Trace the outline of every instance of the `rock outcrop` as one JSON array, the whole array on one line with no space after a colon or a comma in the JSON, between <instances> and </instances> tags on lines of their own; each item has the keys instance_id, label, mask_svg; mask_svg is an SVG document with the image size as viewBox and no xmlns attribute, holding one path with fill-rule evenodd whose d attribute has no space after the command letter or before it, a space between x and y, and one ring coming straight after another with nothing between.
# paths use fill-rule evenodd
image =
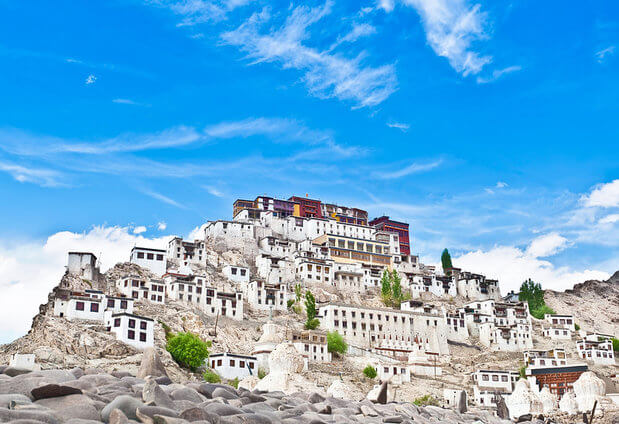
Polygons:
<instances>
[{"instance_id":1,"label":"rock outcrop","mask_svg":"<svg viewBox=\"0 0 619 424\"><path fill-rule=\"evenodd\" d=\"M579 412L586 412L591 410L596 400L599 400L605 393L605 383L592 372L584 372L573 385L573 389L578 407Z\"/></svg>"}]
</instances>

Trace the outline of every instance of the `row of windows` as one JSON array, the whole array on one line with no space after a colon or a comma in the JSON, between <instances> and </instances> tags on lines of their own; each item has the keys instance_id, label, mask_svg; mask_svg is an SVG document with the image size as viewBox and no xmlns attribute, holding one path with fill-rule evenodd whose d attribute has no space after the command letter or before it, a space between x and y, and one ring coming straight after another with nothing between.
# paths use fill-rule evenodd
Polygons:
<instances>
[{"instance_id":1,"label":"row of windows","mask_svg":"<svg viewBox=\"0 0 619 424\"><path fill-rule=\"evenodd\" d=\"M238 363L238 367L242 369L246 368L246 364L250 369L254 369L255 364L252 362L243 360L239 360ZM220 367L221 367L223 363L223 359L219 359L215 360L211 360L211 368ZM229 359L229 366L232 367L236 367L237 360L233 359Z\"/></svg>"},{"instance_id":2,"label":"row of windows","mask_svg":"<svg viewBox=\"0 0 619 424\"><path fill-rule=\"evenodd\" d=\"M149 260L155 260L155 255L157 261L163 261L164 259L164 255L162 254L156 254L156 255L152 253L146 253L146 259ZM145 257L145 253L143 252L137 252L137 258L140 259L144 259Z\"/></svg>"},{"instance_id":3,"label":"row of windows","mask_svg":"<svg viewBox=\"0 0 619 424\"><path fill-rule=\"evenodd\" d=\"M85 309L85 302L79 301L75 303L75 309L79 311L84 311ZM99 312L99 303L92 302L91 304L90 302L90 312Z\"/></svg>"}]
</instances>

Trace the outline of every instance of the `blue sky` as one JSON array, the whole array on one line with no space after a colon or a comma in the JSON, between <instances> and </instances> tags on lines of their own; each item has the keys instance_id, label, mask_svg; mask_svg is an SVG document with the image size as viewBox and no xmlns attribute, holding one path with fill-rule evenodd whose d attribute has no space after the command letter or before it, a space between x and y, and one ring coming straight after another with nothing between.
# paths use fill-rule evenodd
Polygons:
<instances>
[{"instance_id":1,"label":"blue sky","mask_svg":"<svg viewBox=\"0 0 619 424\"><path fill-rule=\"evenodd\" d=\"M458 264L500 278L509 289L530 275L549 287L563 288L589 277L602 277L619 269L619 186L617 117L619 88L619 5L609 1L573 2L426 0L291 3L250 0L118 0L102 2L0 1L0 188L4 202L0 215L0 285L29 294L28 278L42 280L32 294L41 297L63 271L64 252L83 242L109 242L108 266L121 246L176 234L187 235L207 219L230 218L232 201L239 197L304 195L368 209L373 216L385 213L412 224L413 250L429 263L437 262L441 249L449 247ZM24 266L50 271L51 275L25 276ZM19 247L28 246L31 257L25 261Z\"/></svg>"}]
</instances>

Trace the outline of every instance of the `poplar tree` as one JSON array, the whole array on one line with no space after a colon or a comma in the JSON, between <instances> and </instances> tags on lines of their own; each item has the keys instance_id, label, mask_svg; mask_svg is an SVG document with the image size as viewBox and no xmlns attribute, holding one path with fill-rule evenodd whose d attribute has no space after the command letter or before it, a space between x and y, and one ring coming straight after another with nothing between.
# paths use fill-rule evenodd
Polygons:
<instances>
[{"instance_id":1,"label":"poplar tree","mask_svg":"<svg viewBox=\"0 0 619 424\"><path fill-rule=\"evenodd\" d=\"M442 253L441 258L441 259L443 271L448 275L451 274L451 270L449 270L453 267L451 257L449 253L447 248L446 247Z\"/></svg>"}]
</instances>

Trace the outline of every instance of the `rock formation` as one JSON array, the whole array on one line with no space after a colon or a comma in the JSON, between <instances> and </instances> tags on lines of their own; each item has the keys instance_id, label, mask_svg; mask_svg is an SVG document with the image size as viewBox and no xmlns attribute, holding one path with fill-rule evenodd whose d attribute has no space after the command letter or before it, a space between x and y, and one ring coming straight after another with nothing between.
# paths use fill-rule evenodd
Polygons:
<instances>
[{"instance_id":1,"label":"rock formation","mask_svg":"<svg viewBox=\"0 0 619 424\"><path fill-rule=\"evenodd\" d=\"M573 388L579 412L586 412L591 410L596 400L600 400L600 397L605 394L605 383L592 372L584 372L573 385Z\"/></svg>"}]
</instances>

